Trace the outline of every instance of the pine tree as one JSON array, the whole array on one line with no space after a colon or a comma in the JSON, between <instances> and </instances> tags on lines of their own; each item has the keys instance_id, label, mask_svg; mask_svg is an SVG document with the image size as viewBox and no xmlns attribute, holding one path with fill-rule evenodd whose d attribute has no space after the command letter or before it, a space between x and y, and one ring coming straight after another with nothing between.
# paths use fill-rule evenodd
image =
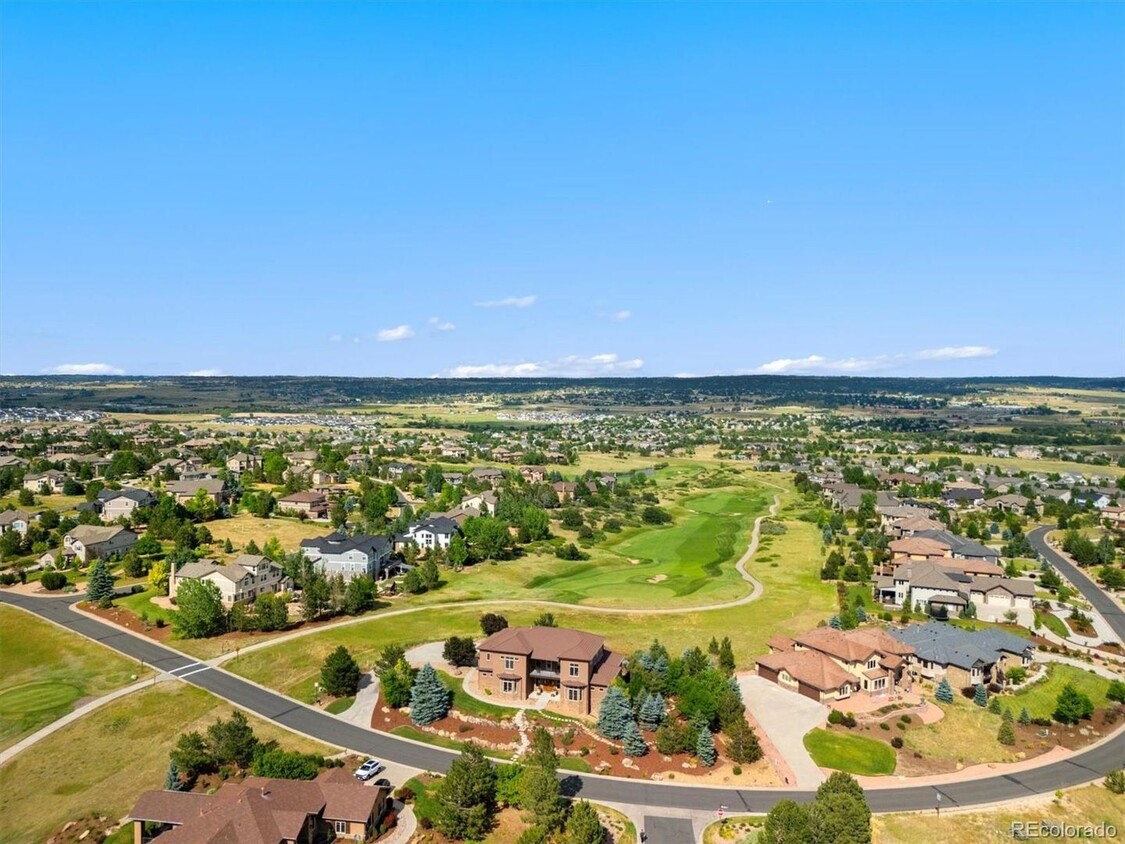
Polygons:
<instances>
[{"instance_id":1,"label":"pine tree","mask_svg":"<svg viewBox=\"0 0 1125 844\"><path fill-rule=\"evenodd\" d=\"M223 548L224 552L225 553L229 554L234 552L234 547L229 537L225 540Z\"/></svg>"},{"instance_id":2,"label":"pine tree","mask_svg":"<svg viewBox=\"0 0 1125 844\"><path fill-rule=\"evenodd\" d=\"M171 791L179 791L184 790L186 784L181 779L179 768L175 760L171 758L167 771L164 789Z\"/></svg>"},{"instance_id":3,"label":"pine tree","mask_svg":"<svg viewBox=\"0 0 1125 844\"><path fill-rule=\"evenodd\" d=\"M652 730L657 729L663 721L665 716L665 706L663 696L658 693L652 693L646 697L641 707L638 720L643 729Z\"/></svg>"},{"instance_id":4,"label":"pine tree","mask_svg":"<svg viewBox=\"0 0 1125 844\"><path fill-rule=\"evenodd\" d=\"M552 832L561 828L566 818L566 806L561 795L561 784L557 776L558 758L550 733L538 726L532 734L530 751L525 762L520 783L520 805L526 812L526 821L547 831Z\"/></svg>"},{"instance_id":5,"label":"pine tree","mask_svg":"<svg viewBox=\"0 0 1125 844\"><path fill-rule=\"evenodd\" d=\"M92 603L99 604L112 600L115 594L114 590L113 579L104 560L98 558L92 565L89 571L86 592L87 600Z\"/></svg>"},{"instance_id":6,"label":"pine tree","mask_svg":"<svg viewBox=\"0 0 1125 844\"><path fill-rule=\"evenodd\" d=\"M999 729L998 736L998 740L1000 744L1009 746L1015 744L1015 735L1011 720L1003 720Z\"/></svg>"},{"instance_id":7,"label":"pine tree","mask_svg":"<svg viewBox=\"0 0 1125 844\"><path fill-rule=\"evenodd\" d=\"M442 684L432 666L428 663L419 670L411 690L410 701L410 713L412 722L417 725L426 726L444 717L448 713L450 706L450 693Z\"/></svg>"},{"instance_id":8,"label":"pine tree","mask_svg":"<svg viewBox=\"0 0 1125 844\"><path fill-rule=\"evenodd\" d=\"M445 836L458 840L467 839L475 840L484 839L493 827L497 809L495 768L476 744L469 742L463 748L460 756L453 761L445 778L435 787L433 794L438 806L433 826Z\"/></svg>"},{"instance_id":9,"label":"pine tree","mask_svg":"<svg viewBox=\"0 0 1125 844\"><path fill-rule=\"evenodd\" d=\"M752 763L757 761L764 755L756 734L743 717L732 723L724 730L727 738L726 753L731 760L737 763Z\"/></svg>"},{"instance_id":10,"label":"pine tree","mask_svg":"<svg viewBox=\"0 0 1125 844\"><path fill-rule=\"evenodd\" d=\"M359 666L345 646L340 645L327 657L322 667L321 676L321 683L328 694L339 697L355 695L357 691L361 673Z\"/></svg>"},{"instance_id":11,"label":"pine tree","mask_svg":"<svg viewBox=\"0 0 1125 844\"><path fill-rule=\"evenodd\" d=\"M1026 707L1022 708L1018 721L1021 725L1026 726L1030 724L1031 720L1029 712Z\"/></svg>"},{"instance_id":12,"label":"pine tree","mask_svg":"<svg viewBox=\"0 0 1125 844\"><path fill-rule=\"evenodd\" d=\"M626 754L632 757L639 757L644 755L648 752L648 747L636 723L632 721L628 721L623 738L623 743Z\"/></svg>"},{"instance_id":13,"label":"pine tree","mask_svg":"<svg viewBox=\"0 0 1125 844\"><path fill-rule=\"evenodd\" d=\"M605 737L613 739L623 739L629 724L635 724L631 707L620 688L616 686L611 686L600 704L597 725L598 732Z\"/></svg>"},{"instance_id":14,"label":"pine tree","mask_svg":"<svg viewBox=\"0 0 1125 844\"><path fill-rule=\"evenodd\" d=\"M712 734L706 725L700 725L698 732L698 736L696 748L696 754L701 764L707 767L713 766L717 759L717 754Z\"/></svg>"},{"instance_id":15,"label":"pine tree","mask_svg":"<svg viewBox=\"0 0 1125 844\"><path fill-rule=\"evenodd\" d=\"M1000 714L1002 708L998 697L992 697L988 704L988 709L991 713L996 714Z\"/></svg>"},{"instance_id":16,"label":"pine tree","mask_svg":"<svg viewBox=\"0 0 1125 844\"><path fill-rule=\"evenodd\" d=\"M855 608L855 613L856 617L859 622L865 622L869 619L865 607L861 604L857 604Z\"/></svg>"},{"instance_id":17,"label":"pine tree","mask_svg":"<svg viewBox=\"0 0 1125 844\"><path fill-rule=\"evenodd\" d=\"M953 702L954 696L952 688L947 679L943 677L936 689L935 698L940 702L948 704Z\"/></svg>"},{"instance_id":18,"label":"pine tree","mask_svg":"<svg viewBox=\"0 0 1125 844\"><path fill-rule=\"evenodd\" d=\"M987 707L989 698L987 690L983 684L978 684L975 691L973 701L976 705L982 708Z\"/></svg>"},{"instance_id":19,"label":"pine tree","mask_svg":"<svg viewBox=\"0 0 1125 844\"><path fill-rule=\"evenodd\" d=\"M593 806L587 801L581 800L574 803L567 821L564 840L565 844L604 844L607 832Z\"/></svg>"},{"instance_id":20,"label":"pine tree","mask_svg":"<svg viewBox=\"0 0 1125 844\"><path fill-rule=\"evenodd\" d=\"M729 674L733 673L735 666L735 660L731 643L729 637L724 637L721 644L719 655L719 665L722 670Z\"/></svg>"},{"instance_id":21,"label":"pine tree","mask_svg":"<svg viewBox=\"0 0 1125 844\"><path fill-rule=\"evenodd\" d=\"M1012 715L1011 710L1005 707L1002 713L1002 721L1010 723L1014 720Z\"/></svg>"},{"instance_id":22,"label":"pine tree","mask_svg":"<svg viewBox=\"0 0 1125 844\"><path fill-rule=\"evenodd\" d=\"M713 656L718 656L720 651L719 641L713 636L708 647L708 653Z\"/></svg>"}]
</instances>

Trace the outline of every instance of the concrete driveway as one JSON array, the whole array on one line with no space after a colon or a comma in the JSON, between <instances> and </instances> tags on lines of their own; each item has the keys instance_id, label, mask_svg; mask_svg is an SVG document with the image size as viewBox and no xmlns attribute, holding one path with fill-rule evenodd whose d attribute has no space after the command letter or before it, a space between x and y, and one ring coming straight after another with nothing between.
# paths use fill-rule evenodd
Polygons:
<instances>
[{"instance_id":1,"label":"concrete driveway","mask_svg":"<svg viewBox=\"0 0 1125 844\"><path fill-rule=\"evenodd\" d=\"M790 692L763 678L748 673L737 676L743 700L747 707L795 775L797 788L816 788L825 778L804 747L803 738L811 729L825 725L829 707L793 692Z\"/></svg>"}]
</instances>

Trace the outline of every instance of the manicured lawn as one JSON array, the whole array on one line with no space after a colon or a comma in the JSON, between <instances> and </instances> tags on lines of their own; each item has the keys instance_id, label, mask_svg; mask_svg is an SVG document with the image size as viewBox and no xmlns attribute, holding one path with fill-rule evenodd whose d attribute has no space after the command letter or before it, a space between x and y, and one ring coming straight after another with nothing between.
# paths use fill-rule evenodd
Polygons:
<instances>
[{"instance_id":1,"label":"manicured lawn","mask_svg":"<svg viewBox=\"0 0 1125 844\"><path fill-rule=\"evenodd\" d=\"M233 709L201 689L169 681L124 697L53 733L0 768L0 812L5 819L0 828L0 844L42 842L55 829L68 820L96 811L115 818L126 814L142 791L162 788L168 762L168 753L180 732L205 729L216 717L228 717ZM287 749L331 755L335 750L292 734L266 722L250 718L256 734L263 740L276 739Z\"/></svg>"},{"instance_id":2,"label":"manicured lawn","mask_svg":"<svg viewBox=\"0 0 1125 844\"><path fill-rule=\"evenodd\" d=\"M464 691L464 678L454 677L439 670L438 674L445 687L453 691L453 707L464 714L476 716L502 719L503 718L514 717L518 709L501 706L481 701Z\"/></svg>"},{"instance_id":3,"label":"manicured lawn","mask_svg":"<svg viewBox=\"0 0 1125 844\"><path fill-rule=\"evenodd\" d=\"M1053 663L1048 665L1048 675L1046 679L1035 683L1015 694L1013 698L1013 708L1026 707L1033 718L1050 718L1055 710L1058 696L1065 684L1070 683L1078 690L1088 695L1096 707L1104 707L1107 702L1106 696L1110 681L1093 673L1068 665Z\"/></svg>"},{"instance_id":4,"label":"manicured lawn","mask_svg":"<svg viewBox=\"0 0 1125 844\"><path fill-rule=\"evenodd\" d=\"M976 844L1007 844L1012 841L1011 826L1013 821L1028 822L1039 821L1097 826L1103 824L1115 826L1119 833L1125 826L1125 800L1098 785L1090 785L1066 792L1061 801L1037 801L1009 808L999 807L986 811L942 812L940 822L935 822L933 812L880 815L873 816L873 841L877 844L915 844L928 841L969 842ZM1077 839L1063 839L1044 834L1043 840L1057 841Z\"/></svg>"},{"instance_id":5,"label":"manicured lawn","mask_svg":"<svg viewBox=\"0 0 1125 844\"><path fill-rule=\"evenodd\" d=\"M1059 618L1053 614L1048 612L1036 612L1035 617L1038 622L1056 635L1064 639L1068 638L1069 632L1065 623Z\"/></svg>"},{"instance_id":6,"label":"manicured lawn","mask_svg":"<svg viewBox=\"0 0 1125 844\"><path fill-rule=\"evenodd\" d=\"M99 696L131 682L133 675L148 676L138 663L120 656L106 648L17 609L0 605L0 747L7 747L29 734L70 712L81 698Z\"/></svg>"},{"instance_id":7,"label":"manicured lawn","mask_svg":"<svg viewBox=\"0 0 1125 844\"><path fill-rule=\"evenodd\" d=\"M339 714L348 710L355 703L355 696L353 696L336 699L326 706L326 711L332 714Z\"/></svg>"},{"instance_id":8,"label":"manicured lawn","mask_svg":"<svg viewBox=\"0 0 1125 844\"><path fill-rule=\"evenodd\" d=\"M860 775L888 775L894 772L896 761L895 752L889 745L872 739L816 728L804 736L804 745L818 766Z\"/></svg>"},{"instance_id":9,"label":"manicured lawn","mask_svg":"<svg viewBox=\"0 0 1125 844\"><path fill-rule=\"evenodd\" d=\"M738 666L750 666L757 655L765 652L767 639L778 633L792 634L812 628L835 610L834 586L820 581L821 547L819 532L813 524L790 519L783 513L787 534L763 538L762 554L768 549L772 561L752 560L747 568L765 587L762 599L731 609L709 611L688 609L671 617L605 613L594 610L552 610L560 626L574 627L605 636L608 647L628 653L645 646L658 637L674 653L694 645L706 646L712 637L730 636ZM341 644L348 648L364 670L368 670L384 644L392 641L407 647L456 635L480 635L479 616L489 610L504 614L512 625L528 624L541 612L540 608L493 605L485 601L467 609L448 607L397 615L377 612L361 623L328 630L302 638L299 642L261 649L225 663L229 670L307 702L311 700L312 685L328 652ZM509 598L533 597L514 589L503 596ZM782 502L792 502L792 493L785 494Z\"/></svg>"},{"instance_id":10,"label":"manicured lawn","mask_svg":"<svg viewBox=\"0 0 1125 844\"><path fill-rule=\"evenodd\" d=\"M152 598L157 597L161 594L152 588L116 599L114 603L124 609L128 609L139 617L143 614L154 624L161 618L166 624L171 625L176 616L176 611L162 607L152 603Z\"/></svg>"},{"instance_id":11,"label":"manicured lawn","mask_svg":"<svg viewBox=\"0 0 1125 844\"><path fill-rule=\"evenodd\" d=\"M518 560L472 566L459 573L442 571L444 586L413 601L420 604L521 597L600 607L685 607L725 602L745 596L751 590L733 566L747 548L754 519L766 511L775 490L751 485L686 496L668 508L676 520L671 526L629 528L586 550L590 560L569 562L559 560L550 547L534 551Z\"/></svg>"}]
</instances>

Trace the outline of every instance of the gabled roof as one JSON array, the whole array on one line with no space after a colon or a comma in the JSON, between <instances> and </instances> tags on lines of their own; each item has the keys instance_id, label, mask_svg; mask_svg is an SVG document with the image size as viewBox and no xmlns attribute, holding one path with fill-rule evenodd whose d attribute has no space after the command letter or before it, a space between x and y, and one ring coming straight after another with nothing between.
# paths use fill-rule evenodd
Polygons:
<instances>
[{"instance_id":1,"label":"gabled roof","mask_svg":"<svg viewBox=\"0 0 1125 844\"><path fill-rule=\"evenodd\" d=\"M424 530L436 534L454 534L457 530L457 525L451 520L443 516L437 516L412 525L408 529L408 534L412 534Z\"/></svg>"},{"instance_id":2,"label":"gabled roof","mask_svg":"<svg viewBox=\"0 0 1125 844\"><path fill-rule=\"evenodd\" d=\"M123 527L115 525L109 526L79 525L67 534L72 540L87 545L102 543L112 539L122 532L129 533L136 537L132 532Z\"/></svg>"},{"instance_id":3,"label":"gabled roof","mask_svg":"<svg viewBox=\"0 0 1125 844\"><path fill-rule=\"evenodd\" d=\"M1032 647L1029 642L1005 631L992 627L976 631L965 630L952 625L938 622L930 622L924 625L914 625L903 628L891 628L890 635L899 641L914 647L918 658L942 665L953 665L967 669L978 663L989 665L995 663L1002 652L1022 655Z\"/></svg>"}]
</instances>

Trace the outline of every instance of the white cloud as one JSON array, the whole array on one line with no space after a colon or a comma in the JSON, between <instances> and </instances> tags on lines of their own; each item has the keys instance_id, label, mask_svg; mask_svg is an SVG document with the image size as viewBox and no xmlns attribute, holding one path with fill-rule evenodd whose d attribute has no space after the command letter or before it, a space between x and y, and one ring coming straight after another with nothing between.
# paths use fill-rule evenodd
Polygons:
<instances>
[{"instance_id":1,"label":"white cloud","mask_svg":"<svg viewBox=\"0 0 1125 844\"><path fill-rule=\"evenodd\" d=\"M626 309L623 309L618 311L606 314L607 318L614 321L625 321L631 318L632 315L630 310Z\"/></svg>"},{"instance_id":2,"label":"white cloud","mask_svg":"<svg viewBox=\"0 0 1125 844\"><path fill-rule=\"evenodd\" d=\"M891 368L909 361L952 360L991 357L999 353L997 349L985 346L961 346L924 350L913 353L883 354L865 358L848 358L830 359L824 356L814 354L803 358L784 358L773 360L741 373L769 374L810 373L820 372L842 374L853 374Z\"/></svg>"},{"instance_id":3,"label":"white cloud","mask_svg":"<svg viewBox=\"0 0 1125 844\"><path fill-rule=\"evenodd\" d=\"M333 334L328 338L329 342L338 343L342 341L342 335L338 334Z\"/></svg>"},{"instance_id":4,"label":"white cloud","mask_svg":"<svg viewBox=\"0 0 1125 844\"><path fill-rule=\"evenodd\" d=\"M528 361L513 363L468 364L457 366L443 373L444 377L460 378L533 377L600 377L627 374L641 369L645 363L640 358L622 359L616 354L598 354L590 356L572 355L545 361Z\"/></svg>"},{"instance_id":5,"label":"white cloud","mask_svg":"<svg viewBox=\"0 0 1125 844\"><path fill-rule=\"evenodd\" d=\"M433 316L428 319L428 324L432 327L439 331L452 331L457 327L452 322L440 319L439 317Z\"/></svg>"},{"instance_id":6,"label":"white cloud","mask_svg":"<svg viewBox=\"0 0 1125 844\"><path fill-rule=\"evenodd\" d=\"M379 342L394 342L409 339L414 337L414 332L409 325L405 324L394 327L382 329L377 333L376 338Z\"/></svg>"},{"instance_id":7,"label":"white cloud","mask_svg":"<svg viewBox=\"0 0 1125 844\"><path fill-rule=\"evenodd\" d=\"M920 351L915 357L921 360L936 360L963 359L991 357L999 353L997 349L985 346L956 346Z\"/></svg>"},{"instance_id":8,"label":"white cloud","mask_svg":"<svg viewBox=\"0 0 1125 844\"><path fill-rule=\"evenodd\" d=\"M477 307L486 308L501 308L505 307L526 308L534 304L538 300L535 295L518 297L511 297L495 300L480 301L473 304Z\"/></svg>"},{"instance_id":9,"label":"white cloud","mask_svg":"<svg viewBox=\"0 0 1125 844\"><path fill-rule=\"evenodd\" d=\"M43 370L47 374L76 375L124 375L126 370L104 363L65 363Z\"/></svg>"},{"instance_id":10,"label":"white cloud","mask_svg":"<svg viewBox=\"0 0 1125 844\"><path fill-rule=\"evenodd\" d=\"M215 368L209 368L205 369L195 370L184 373L186 376L193 377L215 377L224 376L225 374L222 370Z\"/></svg>"}]
</instances>

